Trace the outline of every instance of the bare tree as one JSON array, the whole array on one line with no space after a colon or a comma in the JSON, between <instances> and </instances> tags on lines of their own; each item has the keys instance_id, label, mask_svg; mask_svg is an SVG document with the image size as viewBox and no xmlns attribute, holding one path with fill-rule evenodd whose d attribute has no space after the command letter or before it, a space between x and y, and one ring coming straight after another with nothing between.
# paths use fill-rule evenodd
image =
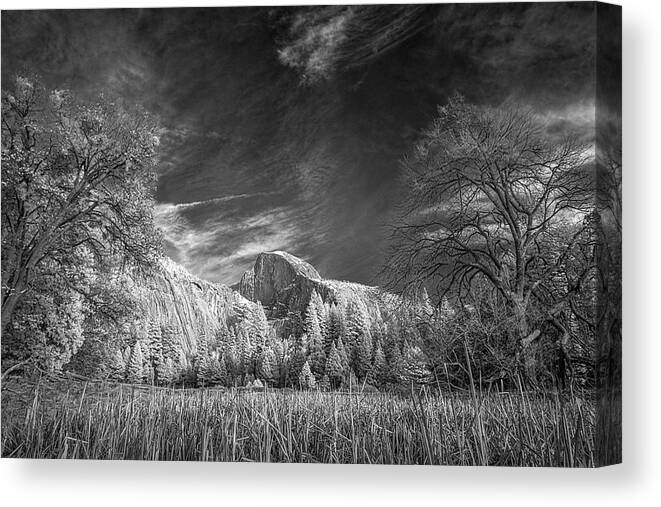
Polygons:
<instances>
[{"instance_id":1,"label":"bare tree","mask_svg":"<svg viewBox=\"0 0 661 507\"><path fill-rule=\"evenodd\" d=\"M400 220L392 227L392 249L384 272L393 288L408 288L432 284L440 297L451 291L461 300L470 292L476 280L485 281L502 297L513 314L521 352L540 337L541 330L532 313L540 304L545 318L568 332L567 327L556 316L569 294L583 290L593 274L591 257L569 283L565 265L575 253L576 242L585 241L593 205L593 150L573 137L558 138L547 133L544 123L531 111L513 106L494 108L469 105L459 96L453 96L446 107L439 107L439 116L423 134L412 155L403 161L410 193L402 206Z\"/></svg>"},{"instance_id":2,"label":"bare tree","mask_svg":"<svg viewBox=\"0 0 661 507\"><path fill-rule=\"evenodd\" d=\"M84 250L99 263L112 258L145 264L152 260L159 244L151 213L152 193L154 181L153 162L157 144L156 125L147 115L138 111L129 112L120 106L102 98L96 103L84 106L76 103L69 94L61 91L48 92L37 81L18 77L13 90L2 92L2 330L9 323L18 304L35 280L50 276L70 284L70 279L63 279L73 252Z\"/></svg>"}]
</instances>

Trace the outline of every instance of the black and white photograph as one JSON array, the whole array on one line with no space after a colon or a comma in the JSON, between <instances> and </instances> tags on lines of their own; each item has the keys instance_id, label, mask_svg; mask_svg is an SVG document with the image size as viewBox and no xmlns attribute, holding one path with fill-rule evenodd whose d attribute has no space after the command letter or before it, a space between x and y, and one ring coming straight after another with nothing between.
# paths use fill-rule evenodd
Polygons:
<instances>
[{"instance_id":1,"label":"black and white photograph","mask_svg":"<svg viewBox=\"0 0 661 507\"><path fill-rule=\"evenodd\" d=\"M388 4L20 10L20 5L1 12L2 146L1 177L2 221L1 454L4 459L45 459L594 468L622 463L622 7L598 2L502 3Z\"/></svg>"}]
</instances>

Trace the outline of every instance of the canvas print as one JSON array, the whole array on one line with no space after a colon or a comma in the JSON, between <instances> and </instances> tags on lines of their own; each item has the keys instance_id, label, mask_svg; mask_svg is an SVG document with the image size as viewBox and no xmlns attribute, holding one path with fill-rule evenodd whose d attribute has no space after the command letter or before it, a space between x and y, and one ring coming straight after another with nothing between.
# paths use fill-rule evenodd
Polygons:
<instances>
[{"instance_id":1,"label":"canvas print","mask_svg":"<svg viewBox=\"0 0 661 507\"><path fill-rule=\"evenodd\" d=\"M92 10L2 11L2 458L9 458L587 467L621 462L621 8L599 2L295 6Z\"/></svg>"}]
</instances>

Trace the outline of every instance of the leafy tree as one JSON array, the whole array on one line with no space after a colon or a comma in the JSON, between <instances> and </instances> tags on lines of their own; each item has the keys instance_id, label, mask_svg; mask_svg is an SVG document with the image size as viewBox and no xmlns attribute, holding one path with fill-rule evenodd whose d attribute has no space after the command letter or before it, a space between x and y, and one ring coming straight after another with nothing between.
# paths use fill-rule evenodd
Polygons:
<instances>
[{"instance_id":1,"label":"leafy tree","mask_svg":"<svg viewBox=\"0 0 661 507\"><path fill-rule=\"evenodd\" d=\"M316 382L315 377L311 371L309 363L306 361L303 366L303 367L299 376L299 386L303 389L314 389L316 386Z\"/></svg>"},{"instance_id":2,"label":"leafy tree","mask_svg":"<svg viewBox=\"0 0 661 507\"><path fill-rule=\"evenodd\" d=\"M23 297L20 306L20 310L7 329L7 333L2 334L2 356L3 363L24 361L28 357L38 367L47 371L59 371L83 345L84 301L81 295L66 286L61 285L46 287L33 285L33 290Z\"/></svg>"},{"instance_id":3,"label":"leafy tree","mask_svg":"<svg viewBox=\"0 0 661 507\"><path fill-rule=\"evenodd\" d=\"M2 93L2 331L10 323L19 304L35 285L47 279L50 284L56 279L65 286L77 287L76 280L64 266L72 266L72 259L82 247L89 252L98 266L118 259L142 266L151 265L159 248L159 236L152 220L152 193L155 180L153 166L158 139L156 123L145 113L102 98L91 104L78 104L69 93L61 91L48 92L38 81L20 77L13 82L13 88Z\"/></svg>"}]
</instances>

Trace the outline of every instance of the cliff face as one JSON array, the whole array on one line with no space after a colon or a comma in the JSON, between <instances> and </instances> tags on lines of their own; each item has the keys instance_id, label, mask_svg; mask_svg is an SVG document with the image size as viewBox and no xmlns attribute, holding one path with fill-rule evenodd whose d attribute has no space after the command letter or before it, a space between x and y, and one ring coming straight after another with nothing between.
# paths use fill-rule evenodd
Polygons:
<instances>
[{"instance_id":1,"label":"cliff face","mask_svg":"<svg viewBox=\"0 0 661 507\"><path fill-rule=\"evenodd\" d=\"M360 303L367 311L369 317L376 318L379 314L396 312L402 304L402 298L378 288L350 282L323 279L312 265L286 252L275 251L262 253L257 257L254 267L245 272L237 288L240 294L248 300L262 302L270 319L282 320L292 313L304 314L306 310L313 292L316 291L327 304L346 304L352 302Z\"/></svg>"},{"instance_id":2,"label":"cliff face","mask_svg":"<svg viewBox=\"0 0 661 507\"><path fill-rule=\"evenodd\" d=\"M188 358L195 353L198 339L202 334L211 335L220 327L237 317L237 308L252 304L235 291L224 285L200 280L169 259L164 259L157 275L153 276L140 288L144 309L150 320L175 326L180 332L181 349Z\"/></svg>"},{"instance_id":3,"label":"cliff face","mask_svg":"<svg viewBox=\"0 0 661 507\"><path fill-rule=\"evenodd\" d=\"M313 291L317 291L324 300L333 298L334 292L331 286L324 281L314 267L301 259L282 251L260 253L253 267L244 273L238 287L239 293L248 300L261 302L268 311L269 317L274 319L285 318L289 312L304 312L308 304Z\"/></svg>"}]
</instances>

